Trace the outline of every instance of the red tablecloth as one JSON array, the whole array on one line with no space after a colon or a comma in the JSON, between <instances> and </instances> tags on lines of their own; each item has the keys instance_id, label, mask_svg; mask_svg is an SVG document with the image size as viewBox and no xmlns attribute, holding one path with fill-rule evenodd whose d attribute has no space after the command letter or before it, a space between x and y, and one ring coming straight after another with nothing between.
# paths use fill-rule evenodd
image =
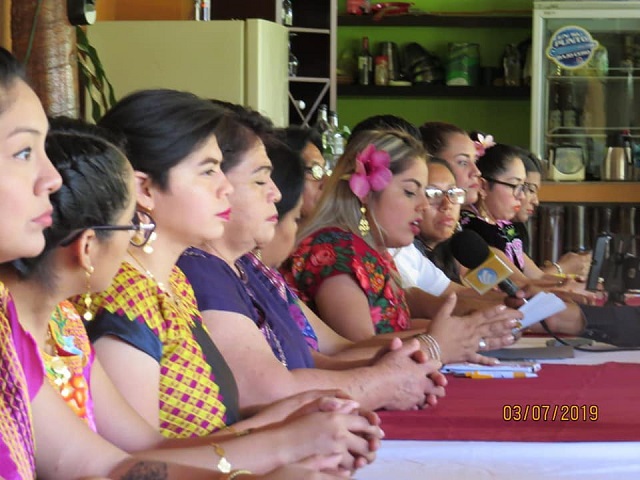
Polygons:
<instances>
[{"instance_id":1,"label":"red tablecloth","mask_svg":"<svg viewBox=\"0 0 640 480\"><path fill-rule=\"evenodd\" d=\"M441 400L438 406L420 411L394 412L380 412L387 439L552 442L575 441L640 441L640 364L607 363L593 366L563 365L544 365L537 379L473 379L448 377L447 396Z\"/></svg>"}]
</instances>

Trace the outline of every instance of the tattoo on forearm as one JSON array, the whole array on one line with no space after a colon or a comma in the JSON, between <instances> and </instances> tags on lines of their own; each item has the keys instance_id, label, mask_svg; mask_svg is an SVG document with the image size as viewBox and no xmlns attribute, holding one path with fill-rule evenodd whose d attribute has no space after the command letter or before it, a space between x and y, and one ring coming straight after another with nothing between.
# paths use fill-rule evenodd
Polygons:
<instances>
[{"instance_id":1,"label":"tattoo on forearm","mask_svg":"<svg viewBox=\"0 0 640 480\"><path fill-rule=\"evenodd\" d=\"M130 470L123 475L119 480L164 480L168 479L167 465L163 462L141 461L132 466Z\"/></svg>"}]
</instances>

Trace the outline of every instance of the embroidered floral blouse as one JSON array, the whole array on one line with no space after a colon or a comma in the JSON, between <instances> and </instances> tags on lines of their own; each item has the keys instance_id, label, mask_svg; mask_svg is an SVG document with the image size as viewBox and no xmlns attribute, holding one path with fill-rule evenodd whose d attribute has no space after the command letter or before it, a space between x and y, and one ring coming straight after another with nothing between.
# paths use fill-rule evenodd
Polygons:
<instances>
[{"instance_id":1,"label":"embroidered floral blouse","mask_svg":"<svg viewBox=\"0 0 640 480\"><path fill-rule=\"evenodd\" d=\"M97 431L94 415L90 385L92 368L95 355L82 320L75 308L68 300L59 304L49 323L47 341L55 353L51 354L41 351L48 380L78 417L82 419L92 430Z\"/></svg>"},{"instance_id":2,"label":"embroidered floral blouse","mask_svg":"<svg viewBox=\"0 0 640 480\"><path fill-rule=\"evenodd\" d=\"M513 264L521 270L523 270L525 265L524 256L523 243L513 223L509 221L498 221L496 225L487 222L481 218L475 213L464 209L461 213L461 225L463 229L469 229L475 231L486 241L488 245L502 251Z\"/></svg>"},{"instance_id":3,"label":"embroidered floral blouse","mask_svg":"<svg viewBox=\"0 0 640 480\"><path fill-rule=\"evenodd\" d=\"M310 305L312 309L317 310L314 299L320 287L325 280L334 276L347 274L353 278L367 297L372 321L377 334L381 333L405 330L409 327L410 316L404 293L394 278L400 278L392 258L386 251L381 253L373 248L360 237L338 227L328 227L318 231L303 240L282 268L282 272L290 285L297 290L301 299Z\"/></svg>"}]
</instances>

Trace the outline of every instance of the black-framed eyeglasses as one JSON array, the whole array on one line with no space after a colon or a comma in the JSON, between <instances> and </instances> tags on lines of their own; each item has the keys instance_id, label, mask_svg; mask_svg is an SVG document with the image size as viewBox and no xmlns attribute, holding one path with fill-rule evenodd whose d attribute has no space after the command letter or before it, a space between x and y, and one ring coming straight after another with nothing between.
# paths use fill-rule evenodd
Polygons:
<instances>
[{"instance_id":1,"label":"black-framed eyeglasses","mask_svg":"<svg viewBox=\"0 0 640 480\"><path fill-rule=\"evenodd\" d=\"M313 166L309 167L305 167L304 169L306 173L310 173L314 181L318 181L322 180L326 176L331 174L330 170L318 164L314 164Z\"/></svg>"},{"instance_id":2,"label":"black-framed eyeglasses","mask_svg":"<svg viewBox=\"0 0 640 480\"><path fill-rule=\"evenodd\" d=\"M129 231L133 232L129 242L134 246L142 247L147 243L153 234L156 227L155 222L150 214L141 210L137 210L134 214L131 225L98 225L74 230L59 243L60 246L68 246L74 241L85 231L89 229L97 231Z\"/></svg>"},{"instance_id":3,"label":"black-framed eyeglasses","mask_svg":"<svg viewBox=\"0 0 640 480\"><path fill-rule=\"evenodd\" d=\"M506 186L511 188L514 197L517 198L521 197L525 193L526 187L526 183L513 184L489 177L481 177L488 181L494 183Z\"/></svg>"},{"instance_id":4,"label":"black-framed eyeglasses","mask_svg":"<svg viewBox=\"0 0 640 480\"><path fill-rule=\"evenodd\" d=\"M531 195L538 194L539 186L535 184L527 182L524 183L525 187L525 192L529 195Z\"/></svg>"},{"instance_id":5,"label":"black-framed eyeglasses","mask_svg":"<svg viewBox=\"0 0 640 480\"><path fill-rule=\"evenodd\" d=\"M466 199L466 192L463 188L457 187L451 188L447 190L443 190L431 187L426 187L425 193L429 203L433 206L437 206L441 205L445 198L453 205L461 205L465 203Z\"/></svg>"}]
</instances>

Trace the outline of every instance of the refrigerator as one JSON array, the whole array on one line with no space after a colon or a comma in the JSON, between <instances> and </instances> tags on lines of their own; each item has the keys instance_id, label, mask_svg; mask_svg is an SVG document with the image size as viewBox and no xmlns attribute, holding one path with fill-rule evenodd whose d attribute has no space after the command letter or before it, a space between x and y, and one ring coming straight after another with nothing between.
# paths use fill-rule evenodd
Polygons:
<instances>
[{"instance_id":1,"label":"refrigerator","mask_svg":"<svg viewBox=\"0 0 640 480\"><path fill-rule=\"evenodd\" d=\"M248 106L266 115L278 126L288 126L288 30L280 24L260 19L221 21L111 21L99 22L86 28L89 40L96 49L109 79L113 85L117 99L132 91L148 88L168 88L189 91L204 98L222 100Z\"/></svg>"},{"instance_id":2,"label":"refrigerator","mask_svg":"<svg viewBox=\"0 0 640 480\"><path fill-rule=\"evenodd\" d=\"M602 180L636 180L638 168L634 164L639 158L637 148L640 138L640 1L556 1L534 1L532 52L532 93L531 150L546 162L547 179L561 181ZM607 178L612 173L605 169L610 159L610 147L621 143L629 148L623 152L631 166L625 178ZM627 154L636 152L633 157Z\"/></svg>"}]
</instances>

